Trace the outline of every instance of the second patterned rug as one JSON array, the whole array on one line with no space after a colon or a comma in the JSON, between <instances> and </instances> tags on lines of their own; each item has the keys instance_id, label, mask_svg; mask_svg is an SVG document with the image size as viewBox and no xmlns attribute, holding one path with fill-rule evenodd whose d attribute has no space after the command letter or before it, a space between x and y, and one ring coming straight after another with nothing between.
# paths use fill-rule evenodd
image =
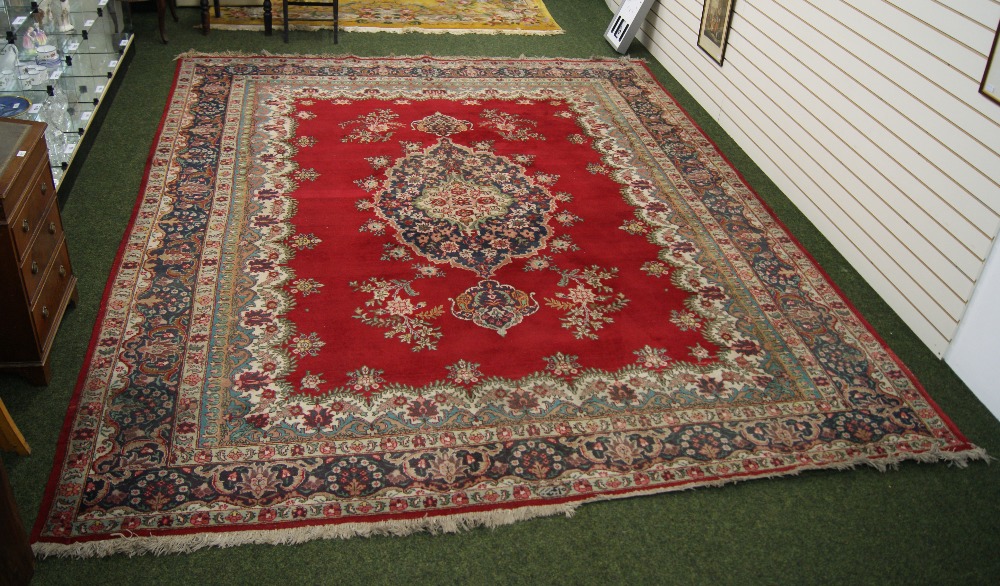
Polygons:
<instances>
[{"instance_id":1,"label":"second patterned rug","mask_svg":"<svg viewBox=\"0 0 1000 586\"><path fill-rule=\"evenodd\" d=\"M563 31L552 18L542 0L478 0L474 2L463 0L341 0L340 5L340 21L342 30L357 32L411 32L465 34L559 34ZM212 18L212 27L223 30L264 30L264 13L260 3L248 4L244 6L223 6L221 18ZM332 29L332 9L328 7L289 6L289 28L296 30L313 30ZM275 0L272 7L274 26L281 29L282 0Z\"/></svg>"}]
</instances>

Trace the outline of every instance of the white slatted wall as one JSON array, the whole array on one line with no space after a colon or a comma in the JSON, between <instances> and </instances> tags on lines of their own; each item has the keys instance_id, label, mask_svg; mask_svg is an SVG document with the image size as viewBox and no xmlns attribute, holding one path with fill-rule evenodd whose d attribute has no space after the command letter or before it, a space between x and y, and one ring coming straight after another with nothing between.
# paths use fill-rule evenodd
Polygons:
<instances>
[{"instance_id":1,"label":"white slatted wall","mask_svg":"<svg viewBox=\"0 0 1000 586\"><path fill-rule=\"evenodd\" d=\"M703 0L656 0L638 38L796 204L933 351L942 356L953 337L1000 226L1000 107L977 92L1000 15L1000 0L737 0L724 64L721 68L696 46ZM606 0L610 9L617 10L620 0Z\"/></svg>"}]
</instances>

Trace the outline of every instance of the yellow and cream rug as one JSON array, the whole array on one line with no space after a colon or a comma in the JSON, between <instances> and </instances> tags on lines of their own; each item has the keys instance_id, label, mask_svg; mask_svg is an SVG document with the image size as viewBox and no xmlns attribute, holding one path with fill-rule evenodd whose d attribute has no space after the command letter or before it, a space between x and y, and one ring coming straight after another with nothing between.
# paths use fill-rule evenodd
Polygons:
<instances>
[{"instance_id":1,"label":"yellow and cream rug","mask_svg":"<svg viewBox=\"0 0 1000 586\"><path fill-rule=\"evenodd\" d=\"M364 32L396 32L506 34L562 34L562 30L549 13L542 0L341 0L339 11L341 30ZM224 30L263 30L263 11L261 3L247 6L223 6L221 18L212 18L212 27ZM315 30L332 28L331 7L289 6L290 26L293 30ZM281 28L282 0L274 0L273 5L274 28Z\"/></svg>"}]
</instances>

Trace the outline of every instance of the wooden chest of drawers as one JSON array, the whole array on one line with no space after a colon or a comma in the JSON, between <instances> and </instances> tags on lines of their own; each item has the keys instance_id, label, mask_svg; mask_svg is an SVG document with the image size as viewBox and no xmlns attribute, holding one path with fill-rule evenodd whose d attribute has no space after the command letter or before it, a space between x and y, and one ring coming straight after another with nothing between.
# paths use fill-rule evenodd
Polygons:
<instances>
[{"instance_id":1,"label":"wooden chest of drawers","mask_svg":"<svg viewBox=\"0 0 1000 586\"><path fill-rule=\"evenodd\" d=\"M58 326L69 303L77 301L76 278L72 272L44 137L43 123L0 119L0 333L0 370L20 373L34 384L43 385L50 381L49 355Z\"/></svg>"}]
</instances>

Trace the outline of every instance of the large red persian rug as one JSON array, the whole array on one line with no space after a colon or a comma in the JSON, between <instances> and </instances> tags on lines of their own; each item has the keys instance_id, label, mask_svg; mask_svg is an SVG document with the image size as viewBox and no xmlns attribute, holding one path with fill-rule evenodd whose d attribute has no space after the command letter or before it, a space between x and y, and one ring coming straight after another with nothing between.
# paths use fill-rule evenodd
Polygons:
<instances>
[{"instance_id":1,"label":"large red persian rug","mask_svg":"<svg viewBox=\"0 0 1000 586\"><path fill-rule=\"evenodd\" d=\"M208 545L297 542L313 538L451 530L571 511L581 503L866 463L882 468L904 460L965 462L986 454L968 443L641 62L621 60L246 57L193 55L182 58L133 219L116 261L33 539L36 553L64 555L185 551Z\"/></svg>"}]
</instances>

